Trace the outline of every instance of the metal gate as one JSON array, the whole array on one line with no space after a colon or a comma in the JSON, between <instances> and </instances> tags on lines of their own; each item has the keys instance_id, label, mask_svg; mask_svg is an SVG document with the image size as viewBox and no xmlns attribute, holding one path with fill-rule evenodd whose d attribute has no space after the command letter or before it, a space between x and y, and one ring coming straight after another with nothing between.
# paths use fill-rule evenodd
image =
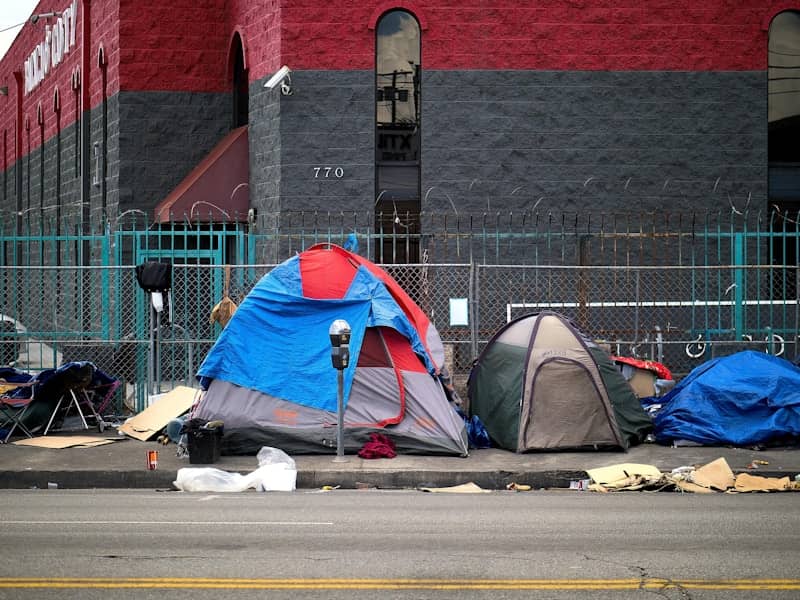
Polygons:
<instances>
[{"instance_id":1,"label":"metal gate","mask_svg":"<svg viewBox=\"0 0 800 600\"><path fill-rule=\"evenodd\" d=\"M136 382L147 382L136 389L136 407L138 411L146 407L148 397L167 391L177 385L192 385L201 349L197 344L215 334L203 317L210 300L221 293L223 282L220 268L202 268L217 267L237 258L229 255L236 246L240 232L205 232L200 236L191 231L168 231L155 235L151 232L136 233L133 257L136 265L151 261L165 262L172 265L172 289L163 297L163 307L159 312L155 309L151 295L140 289L136 292L135 313L135 332L138 340L146 340L147 344L140 344L136 362L137 370Z\"/></svg>"}]
</instances>

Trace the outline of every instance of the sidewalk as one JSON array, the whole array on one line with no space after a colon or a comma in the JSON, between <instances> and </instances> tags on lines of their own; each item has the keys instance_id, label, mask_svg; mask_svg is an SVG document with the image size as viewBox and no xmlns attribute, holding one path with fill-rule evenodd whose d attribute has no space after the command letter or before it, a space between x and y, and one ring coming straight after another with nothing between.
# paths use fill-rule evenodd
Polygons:
<instances>
[{"instance_id":1,"label":"sidewalk","mask_svg":"<svg viewBox=\"0 0 800 600\"><path fill-rule=\"evenodd\" d=\"M444 487L472 482L485 489L504 489L508 483L528 484L534 488L568 488L571 481L586 478L585 470L622 463L650 464L664 472L683 466L701 466L721 457L726 459L734 473L744 472L771 477L795 476L800 473L800 447L760 450L723 447L668 447L655 444L643 444L625 452L561 452L520 454L498 449L471 450L469 458L397 455L394 459L366 460L349 454L346 462L334 462L335 455L295 455L298 489L314 489L326 485L350 488L414 489L420 487ZM0 445L0 488L20 489L57 487L61 489L124 488L171 489L179 468L207 466L190 464L188 458L177 458L175 444L163 446L155 442L144 442L118 435L115 429L101 435L117 440L113 443L87 448L51 449L10 444ZM256 456L222 456L212 467L232 472L249 473L258 467ZM158 450L158 469L147 470L147 450ZM755 459L769 464L748 467ZM71 435L64 432L51 437ZM95 431L86 435L98 436Z\"/></svg>"}]
</instances>

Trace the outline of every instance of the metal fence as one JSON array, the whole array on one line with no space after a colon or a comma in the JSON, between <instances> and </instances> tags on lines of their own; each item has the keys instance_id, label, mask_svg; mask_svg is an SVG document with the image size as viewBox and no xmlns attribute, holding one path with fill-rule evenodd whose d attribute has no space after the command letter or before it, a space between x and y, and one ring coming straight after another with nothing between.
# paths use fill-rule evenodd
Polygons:
<instances>
[{"instance_id":1,"label":"metal fence","mask_svg":"<svg viewBox=\"0 0 800 600\"><path fill-rule=\"evenodd\" d=\"M211 215L195 215L196 221L178 219L165 224L142 221L143 212L134 210L86 228L78 223L0 221L0 264L9 266L130 265L147 255L170 256L174 263L249 264L276 264L316 243L343 243L350 237L359 244L359 253L378 263L433 263L556 266L708 266L733 264L766 265L800 265L799 215L772 211L680 213L504 212L454 214L430 212L417 215L330 211L261 213L248 222L214 221Z\"/></svg>"},{"instance_id":2,"label":"metal fence","mask_svg":"<svg viewBox=\"0 0 800 600\"><path fill-rule=\"evenodd\" d=\"M449 366L462 390L474 359L493 335L509 320L532 311L552 310L567 315L589 335L608 344L614 353L662 361L678 378L708 359L750 347L795 360L798 337L798 300L791 282L798 273L782 265L668 266L537 266L470 263L383 265L430 317L447 347ZM228 265L173 263L173 286L160 313L151 308L150 298L136 283L134 266L58 267L26 266L0 267L0 290L3 297L0 362L33 371L76 360L88 360L124 381L117 399L117 410L142 410L149 396L180 384L195 385L196 370L222 328L210 319L212 308L226 295L239 305L258 280L272 269L274 264Z\"/></svg>"},{"instance_id":3,"label":"metal fence","mask_svg":"<svg viewBox=\"0 0 800 600\"><path fill-rule=\"evenodd\" d=\"M796 214L731 211L727 213L672 214L518 213L421 213L414 229L405 226L409 215L331 212L260 214L250 222L178 221L166 224L136 222L142 211L130 211L90 229L61 223L0 222L0 331L0 363L38 370L73 360L88 360L124 380L117 406L140 410L150 395L179 383L194 384L194 373L221 329L209 321L210 310L223 297L227 270L230 296L237 304L274 265L317 243L358 244L358 253L379 262L422 307L442 335L457 385L464 385L472 363L488 340L509 320L527 312L553 310L569 316L590 335L605 342L619 355L644 357L662 362L680 378L705 360L749 346L794 360L797 354L799 237ZM148 296L137 286L133 267L151 259L173 264L173 288L165 309L152 320Z\"/></svg>"}]
</instances>

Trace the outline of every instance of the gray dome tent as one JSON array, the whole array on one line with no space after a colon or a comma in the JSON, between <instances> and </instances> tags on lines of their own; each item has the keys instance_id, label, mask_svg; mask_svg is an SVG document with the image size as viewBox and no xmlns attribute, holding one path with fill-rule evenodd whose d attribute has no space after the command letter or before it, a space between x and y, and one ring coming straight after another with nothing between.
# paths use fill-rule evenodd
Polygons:
<instances>
[{"instance_id":1,"label":"gray dome tent","mask_svg":"<svg viewBox=\"0 0 800 600\"><path fill-rule=\"evenodd\" d=\"M652 428L652 421L607 353L582 332L565 316L552 312L542 312L523 316L507 324L495 334L477 360L470 375L468 390L470 412L481 419L493 441L501 447L519 452L545 450L623 448L639 443Z\"/></svg>"}]
</instances>

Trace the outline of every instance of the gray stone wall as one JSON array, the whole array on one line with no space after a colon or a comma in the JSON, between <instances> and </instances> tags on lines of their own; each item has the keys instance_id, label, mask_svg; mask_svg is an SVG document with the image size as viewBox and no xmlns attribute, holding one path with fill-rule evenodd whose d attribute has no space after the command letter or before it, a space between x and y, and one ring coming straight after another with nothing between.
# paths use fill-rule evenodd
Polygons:
<instances>
[{"instance_id":1,"label":"gray stone wall","mask_svg":"<svg viewBox=\"0 0 800 600\"><path fill-rule=\"evenodd\" d=\"M1 204L4 224L13 223L17 212L21 211L22 230L37 234L42 230L47 234L74 234L81 218L81 154L79 130L85 124L79 121L61 129L43 144L33 150L7 171ZM102 230L103 214L99 207L100 197L92 194L90 198L90 218L95 231ZM99 108L91 113L92 139L103 140L98 114ZM107 144L112 163L116 152L114 135L109 135ZM94 177L95 162L93 158L89 164L89 178ZM28 132L24 132L23 147L28 146ZM109 102L112 112L116 102L112 97ZM30 136L39 135L37 130L31 127ZM19 182L15 180L17 168L21 175ZM92 188L100 189L99 185Z\"/></svg>"},{"instance_id":2,"label":"gray stone wall","mask_svg":"<svg viewBox=\"0 0 800 600\"><path fill-rule=\"evenodd\" d=\"M429 195L424 210L497 211L536 209L540 211L619 211L638 210L674 212L689 211L744 209L749 197L751 210L766 208L767 142L767 80L764 72L500 72L458 71L425 73L423 93L423 196ZM452 202L444 198L439 192L447 192Z\"/></svg>"},{"instance_id":3,"label":"gray stone wall","mask_svg":"<svg viewBox=\"0 0 800 600\"><path fill-rule=\"evenodd\" d=\"M533 210L544 211L684 211L765 209L767 173L766 74L762 72L646 72L424 71L422 94L422 211L455 213ZM251 117L251 146L257 154L253 172L256 202L268 203L264 163L274 164L274 148L280 143L280 210L367 210L374 194L373 76L371 72L308 72L292 73L295 95L281 98L278 90L258 90L250 101L267 106L280 105L279 117L273 114L268 125ZM316 167L338 167L343 169L343 177L315 177ZM281 132L279 142L263 133L262 127Z\"/></svg>"},{"instance_id":4,"label":"gray stone wall","mask_svg":"<svg viewBox=\"0 0 800 600\"><path fill-rule=\"evenodd\" d=\"M4 224L14 221L20 200L25 228L29 222L34 231L39 231L40 215L44 215L45 226L49 231L57 223L71 234L81 218L81 166L80 127L89 126L88 168L89 216L93 232L103 231L107 219L113 226L121 213L130 210L136 212L140 223L151 223L154 208L214 146L230 130L231 110L229 94L128 93L123 92L96 106L91 112L87 123L72 123L9 168L5 174L5 185L0 203ZM29 135L33 141L38 132L34 127L23 135L23 147L27 148ZM21 174L19 183L15 180L17 168Z\"/></svg>"},{"instance_id":5,"label":"gray stone wall","mask_svg":"<svg viewBox=\"0 0 800 600\"><path fill-rule=\"evenodd\" d=\"M149 220L153 219L153 210L213 148L232 127L232 107L230 94L157 92L121 92L118 96L118 111L115 116L118 132L118 169L110 171L112 179L118 182L118 211L139 210L146 212Z\"/></svg>"},{"instance_id":6,"label":"gray stone wall","mask_svg":"<svg viewBox=\"0 0 800 600\"><path fill-rule=\"evenodd\" d=\"M292 98L284 99L278 90L266 90L262 81L249 86L249 121L248 128L250 183L249 193L251 206L257 210L261 221L267 221L267 215L273 215L280 211L280 202L281 192L280 188L281 176L280 170L282 146L281 127L281 111L286 109Z\"/></svg>"},{"instance_id":7,"label":"gray stone wall","mask_svg":"<svg viewBox=\"0 0 800 600\"><path fill-rule=\"evenodd\" d=\"M70 212L78 209L79 201L78 177L76 173L75 124L64 129L25 156L9 170L2 200L2 211L4 224L13 231L19 214L23 232L38 234L42 231L56 233L60 223L69 219ZM23 147L28 146L28 132L25 131ZM40 133L32 128L30 134L32 138Z\"/></svg>"},{"instance_id":8,"label":"gray stone wall","mask_svg":"<svg viewBox=\"0 0 800 600\"><path fill-rule=\"evenodd\" d=\"M292 79L295 91L292 97L285 97L281 104L281 127L282 151L281 210L297 209L326 211L353 210L371 210L374 197L374 106L373 73L360 71L338 72L317 72L294 73Z\"/></svg>"}]
</instances>

